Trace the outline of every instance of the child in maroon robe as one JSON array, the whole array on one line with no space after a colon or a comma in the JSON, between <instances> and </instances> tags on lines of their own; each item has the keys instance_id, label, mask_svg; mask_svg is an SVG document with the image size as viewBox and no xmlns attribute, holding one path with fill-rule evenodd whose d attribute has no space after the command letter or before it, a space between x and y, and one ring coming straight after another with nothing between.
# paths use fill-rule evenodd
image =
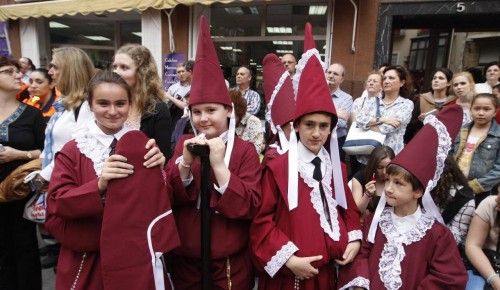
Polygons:
<instances>
[{"instance_id":1,"label":"child in maroon robe","mask_svg":"<svg viewBox=\"0 0 500 290\"><path fill-rule=\"evenodd\" d=\"M251 247L258 269L262 272L259 276L259 290L283 290L302 289L311 290L336 289L337 281L336 267L352 262L360 247L361 232L359 221L359 212L348 189L345 174L341 169L338 148L331 147L330 154L323 146L329 138L337 144L336 137L332 137L337 119L335 108L331 99L326 81L322 76L323 71L315 49L311 47L312 52L302 69L298 88L297 101L293 117L295 131L291 133L290 146L287 153L267 161L262 182L262 204L251 226ZM300 142L295 141L295 132L299 134ZM311 30L310 25L306 25L306 33Z\"/></svg>"},{"instance_id":2,"label":"child in maroon robe","mask_svg":"<svg viewBox=\"0 0 500 290\"><path fill-rule=\"evenodd\" d=\"M175 288L185 290L201 290L201 243L200 230L201 224L200 195L201 187L200 160L186 149L192 143L208 145L210 152L210 171L211 249L211 269L210 274L212 289L232 289L251 290L254 280L253 270L248 251L249 227L260 203L260 164L254 145L237 137L235 133L234 114L231 101L219 64L218 58L210 36L208 23L205 17L201 17L195 66L189 104L190 119L197 136L185 135L179 140L173 156L168 165L168 178L173 188L173 201L174 215L178 226L181 245L172 255L172 277Z\"/></svg>"},{"instance_id":3,"label":"child in maroon robe","mask_svg":"<svg viewBox=\"0 0 500 290\"><path fill-rule=\"evenodd\" d=\"M293 89L292 81L289 76L288 72L283 65L278 57L275 54L271 53L265 56L263 60L263 72L265 99L267 105L266 120L272 133L271 141L269 145L266 149L263 164L287 152L289 143L290 131L293 127L292 123L295 106L295 95Z\"/></svg>"},{"instance_id":4,"label":"child in maroon robe","mask_svg":"<svg viewBox=\"0 0 500 290\"><path fill-rule=\"evenodd\" d=\"M167 188L161 170L164 159L157 148L152 151L146 149L147 138L140 132L131 132L123 126L127 119L130 106L131 96L129 87L119 75L108 71L97 73L89 84L89 103L96 120L89 120L87 126L75 134L75 139L67 143L57 155L48 194L46 227L61 244L56 280L56 289L100 290L105 289L170 289L170 285L161 280L163 275L154 269L163 269L156 258L157 252L167 252L178 245L178 239L170 208ZM143 165L145 155L149 158L145 161L149 168ZM147 184L140 185L145 179L147 175ZM114 154L115 147L119 154Z\"/></svg>"},{"instance_id":5,"label":"child in maroon robe","mask_svg":"<svg viewBox=\"0 0 500 290\"><path fill-rule=\"evenodd\" d=\"M439 179L444 167L444 163L453 139L457 134L461 124L462 110L458 105L449 105L436 115L429 115L424 121L425 125L406 147L391 162L387 169L388 179L385 186L385 192L380 201L375 214L367 219L361 251L353 263L349 265L341 278L340 289L352 288L357 289L465 289L467 274L452 234L444 224L439 210L433 201L430 192ZM391 206L385 208L386 203Z\"/></svg>"}]
</instances>

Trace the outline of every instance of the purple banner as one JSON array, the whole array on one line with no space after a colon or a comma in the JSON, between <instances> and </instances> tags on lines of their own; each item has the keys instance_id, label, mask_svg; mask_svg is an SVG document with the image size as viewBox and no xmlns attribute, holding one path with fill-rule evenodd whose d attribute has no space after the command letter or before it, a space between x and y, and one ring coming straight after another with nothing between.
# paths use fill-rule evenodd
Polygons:
<instances>
[{"instance_id":1,"label":"purple banner","mask_svg":"<svg viewBox=\"0 0 500 290\"><path fill-rule=\"evenodd\" d=\"M163 56L163 82L164 90L166 91L173 84L178 81L176 74L176 68L179 63L183 63L186 59L186 58L185 54L181 53L171 53Z\"/></svg>"},{"instance_id":2,"label":"purple banner","mask_svg":"<svg viewBox=\"0 0 500 290\"><path fill-rule=\"evenodd\" d=\"M11 55L10 47L9 43L7 27L7 23L5 22L0 22L0 55L6 57L10 57Z\"/></svg>"}]
</instances>

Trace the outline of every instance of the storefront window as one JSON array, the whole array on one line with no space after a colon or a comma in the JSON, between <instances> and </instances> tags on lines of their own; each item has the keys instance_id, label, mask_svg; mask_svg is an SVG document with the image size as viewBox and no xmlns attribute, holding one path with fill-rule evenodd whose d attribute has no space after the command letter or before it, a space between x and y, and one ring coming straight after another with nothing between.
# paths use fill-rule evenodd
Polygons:
<instances>
[{"instance_id":1,"label":"storefront window","mask_svg":"<svg viewBox=\"0 0 500 290\"><path fill-rule=\"evenodd\" d=\"M107 13L100 15L88 15L84 16L80 15L75 16L53 17L48 20L49 25L50 43L51 48L66 46L73 46L78 47L87 52L97 68L109 68L114 54L117 48L126 43L141 43L141 14L137 12L116 12L114 13Z\"/></svg>"},{"instance_id":2,"label":"storefront window","mask_svg":"<svg viewBox=\"0 0 500 290\"><path fill-rule=\"evenodd\" d=\"M215 44L225 77L229 80L231 86L235 86L235 75L238 68L243 65L248 66L254 74L254 82L251 86L259 90L262 86L262 59L268 53L275 53L279 56L289 53L295 55L298 60L303 51L304 26L306 22L312 23L314 36L317 47L324 61L326 49L326 40L329 2L318 0L309 2L305 6L303 1L291 1L269 4L263 1L255 1L249 4L227 5L213 5L210 10L211 28L212 37Z\"/></svg>"}]
</instances>

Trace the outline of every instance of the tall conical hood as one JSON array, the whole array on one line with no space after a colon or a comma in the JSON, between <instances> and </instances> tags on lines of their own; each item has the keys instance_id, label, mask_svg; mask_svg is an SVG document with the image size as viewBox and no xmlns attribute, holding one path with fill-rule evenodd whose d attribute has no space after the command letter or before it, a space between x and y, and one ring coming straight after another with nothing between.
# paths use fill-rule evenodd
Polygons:
<instances>
[{"instance_id":1,"label":"tall conical hood","mask_svg":"<svg viewBox=\"0 0 500 290\"><path fill-rule=\"evenodd\" d=\"M412 139L396 157L392 160L391 164L395 164L404 168L415 176L425 188L429 181L433 180L437 167L443 167L448 152L444 152L446 148L442 147L446 144L440 144L440 138L449 137L452 143L457 135L461 126L462 116L462 108L458 105L448 105L439 112L435 118L445 126L436 126L432 122L428 122ZM443 160L440 161L439 154L445 154ZM448 147L446 151L451 148Z\"/></svg>"},{"instance_id":2,"label":"tall conical hood","mask_svg":"<svg viewBox=\"0 0 500 290\"><path fill-rule=\"evenodd\" d=\"M276 54L270 53L265 56L263 60L263 70L264 90L268 112L266 115L266 119L274 126L278 125L282 127L293 119L293 116L295 108L295 97L291 80L288 73ZM276 131L274 127L272 131Z\"/></svg>"},{"instance_id":3,"label":"tall conical hood","mask_svg":"<svg viewBox=\"0 0 500 290\"><path fill-rule=\"evenodd\" d=\"M205 16L201 16L200 21L199 30L195 63L193 73L193 79L191 87L189 105L190 106L203 103L217 103L229 106L230 108L232 105L231 100L228 92L214 45L212 41L207 20Z\"/></svg>"},{"instance_id":4,"label":"tall conical hood","mask_svg":"<svg viewBox=\"0 0 500 290\"><path fill-rule=\"evenodd\" d=\"M302 72L299 82L294 119L297 120L302 116L306 114L321 112L327 113L332 115L332 129L337 124L337 115L329 90L320 61L315 57L310 57Z\"/></svg>"},{"instance_id":5,"label":"tall conical hood","mask_svg":"<svg viewBox=\"0 0 500 290\"><path fill-rule=\"evenodd\" d=\"M452 143L458 134L462 123L463 111L461 106L455 104L446 106L436 116L432 115L428 115L424 120L424 126L390 163L400 166L415 176L420 182L424 188L422 199L423 209L441 223L444 223L440 210L436 205L430 193L432 189L436 186L445 166L445 161L451 148ZM385 192L381 197L370 226L367 241L374 242L376 230L383 210L386 204Z\"/></svg>"},{"instance_id":6,"label":"tall conical hood","mask_svg":"<svg viewBox=\"0 0 500 290\"><path fill-rule=\"evenodd\" d=\"M303 53L304 53L309 50L312 49L316 48L315 42L313 36L312 30L312 26L308 21L305 25L304 38L304 48Z\"/></svg>"}]
</instances>

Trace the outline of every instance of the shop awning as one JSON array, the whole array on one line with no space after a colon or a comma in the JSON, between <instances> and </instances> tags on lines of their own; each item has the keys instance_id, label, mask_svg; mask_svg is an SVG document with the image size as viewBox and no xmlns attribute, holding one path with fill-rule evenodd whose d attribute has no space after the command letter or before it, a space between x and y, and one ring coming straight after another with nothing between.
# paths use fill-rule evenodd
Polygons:
<instances>
[{"instance_id":1,"label":"shop awning","mask_svg":"<svg viewBox=\"0 0 500 290\"><path fill-rule=\"evenodd\" d=\"M26 19L32 17L36 18L80 14L86 15L90 13L100 14L106 12L114 12L118 10L126 11L137 10L143 11L149 8L158 9L167 9L172 8L179 4L189 5L198 4L209 5L216 2L225 3L233 2L234 0L169 0L54 0L44 1L28 3L6 5L0 6L0 21L5 21L9 19ZM244 0L243 2L248 2L252 0Z\"/></svg>"}]
</instances>

